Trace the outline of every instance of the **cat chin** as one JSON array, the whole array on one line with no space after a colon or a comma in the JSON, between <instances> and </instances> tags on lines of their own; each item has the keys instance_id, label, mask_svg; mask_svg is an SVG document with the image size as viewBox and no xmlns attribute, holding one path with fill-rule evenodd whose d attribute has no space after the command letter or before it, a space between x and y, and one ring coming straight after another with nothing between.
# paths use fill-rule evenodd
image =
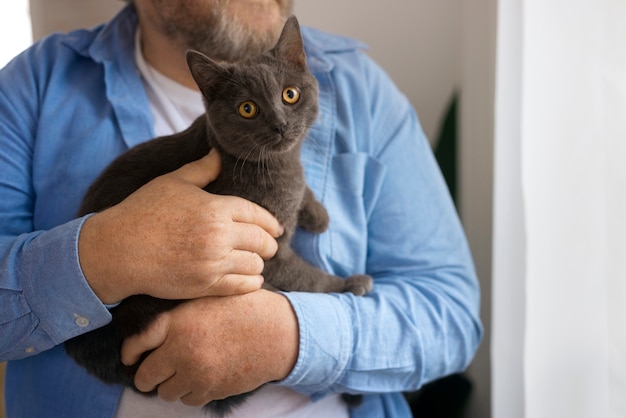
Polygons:
<instances>
[{"instance_id":1,"label":"cat chin","mask_svg":"<svg viewBox=\"0 0 626 418\"><path fill-rule=\"evenodd\" d=\"M295 131L288 131L290 132L277 135L272 139L262 146L270 150L275 153L279 153L291 151L295 147L301 142L305 132Z\"/></svg>"},{"instance_id":2,"label":"cat chin","mask_svg":"<svg viewBox=\"0 0 626 418\"><path fill-rule=\"evenodd\" d=\"M229 146L223 146L224 150L233 156L243 158L248 161L253 161L257 162L267 160L293 151L300 142L299 138L295 137L293 139L289 139L282 136L279 136L256 144L253 150L249 149L249 148L242 153L242 149L236 149L231 151Z\"/></svg>"},{"instance_id":3,"label":"cat chin","mask_svg":"<svg viewBox=\"0 0 626 418\"><path fill-rule=\"evenodd\" d=\"M288 140L283 137L275 142L264 146L265 150L270 152L273 154L280 154L288 152L294 149L298 142L296 139L292 140ZM267 155L267 152L264 153Z\"/></svg>"}]
</instances>

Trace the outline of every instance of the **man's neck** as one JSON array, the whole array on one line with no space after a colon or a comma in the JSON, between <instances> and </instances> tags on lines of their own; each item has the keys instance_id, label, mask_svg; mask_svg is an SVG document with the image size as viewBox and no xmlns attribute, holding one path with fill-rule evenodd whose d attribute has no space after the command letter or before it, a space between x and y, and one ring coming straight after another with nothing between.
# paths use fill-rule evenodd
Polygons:
<instances>
[{"instance_id":1,"label":"man's neck","mask_svg":"<svg viewBox=\"0 0 626 418\"><path fill-rule=\"evenodd\" d=\"M186 51L166 37L154 30L148 26L140 26L140 42L144 59L156 70L167 77L187 87L197 90L199 90L189 70L186 61Z\"/></svg>"}]
</instances>

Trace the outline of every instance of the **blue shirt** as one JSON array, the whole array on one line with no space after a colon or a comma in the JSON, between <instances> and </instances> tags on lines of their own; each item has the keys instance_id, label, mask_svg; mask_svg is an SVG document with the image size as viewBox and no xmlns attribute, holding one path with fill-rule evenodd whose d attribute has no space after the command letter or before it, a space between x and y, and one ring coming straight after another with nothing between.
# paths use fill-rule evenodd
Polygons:
<instances>
[{"instance_id":1,"label":"blue shirt","mask_svg":"<svg viewBox=\"0 0 626 418\"><path fill-rule=\"evenodd\" d=\"M352 411L352 417L399 417L411 415L400 391L413 390L436 378L465 369L473 356L483 333L478 315L479 290L467 244L453 205L413 109L386 74L363 53L357 42L305 28L303 32L309 65L320 84L320 114L301 152L308 184L330 212L330 229L319 236L298 231L293 246L309 261L341 276L364 271L374 277L375 290L363 298L347 294L287 293L299 320L300 352L295 368L281 384L318 399L330 392L366 393L364 405ZM49 37L27 50L0 71L0 360L9 360L6 385L7 410L10 417L112 417L122 388L104 385L90 376L65 355L62 342L108 323L111 314L89 288L78 263L77 240L85 218L74 218L85 189L111 160L132 146L153 137L153 126L148 101L133 58L136 17L131 5L105 26Z\"/></svg>"}]
</instances>

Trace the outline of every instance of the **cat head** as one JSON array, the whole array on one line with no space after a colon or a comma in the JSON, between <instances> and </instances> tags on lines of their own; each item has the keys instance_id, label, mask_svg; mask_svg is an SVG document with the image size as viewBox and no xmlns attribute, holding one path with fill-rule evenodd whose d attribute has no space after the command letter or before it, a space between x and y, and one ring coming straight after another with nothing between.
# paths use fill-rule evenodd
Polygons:
<instances>
[{"instance_id":1,"label":"cat head","mask_svg":"<svg viewBox=\"0 0 626 418\"><path fill-rule=\"evenodd\" d=\"M188 51L187 60L191 72L204 97L207 119L222 150L238 158L260 161L276 154L296 149L300 145L317 116L318 83L308 69L300 29L296 18L293 16L287 20L277 44L268 52L234 63L219 63L196 51Z\"/></svg>"}]
</instances>

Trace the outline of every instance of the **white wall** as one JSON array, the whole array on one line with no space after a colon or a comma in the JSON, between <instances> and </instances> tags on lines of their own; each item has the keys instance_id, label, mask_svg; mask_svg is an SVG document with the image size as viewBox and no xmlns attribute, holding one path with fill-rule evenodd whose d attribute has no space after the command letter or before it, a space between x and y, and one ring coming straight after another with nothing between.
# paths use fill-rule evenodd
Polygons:
<instances>
[{"instance_id":1,"label":"white wall","mask_svg":"<svg viewBox=\"0 0 626 418\"><path fill-rule=\"evenodd\" d=\"M65 32L80 27L91 27L106 20L117 12L126 3L116 0L30 0L30 6L33 31L33 39L37 40L46 35L53 32Z\"/></svg>"}]
</instances>

